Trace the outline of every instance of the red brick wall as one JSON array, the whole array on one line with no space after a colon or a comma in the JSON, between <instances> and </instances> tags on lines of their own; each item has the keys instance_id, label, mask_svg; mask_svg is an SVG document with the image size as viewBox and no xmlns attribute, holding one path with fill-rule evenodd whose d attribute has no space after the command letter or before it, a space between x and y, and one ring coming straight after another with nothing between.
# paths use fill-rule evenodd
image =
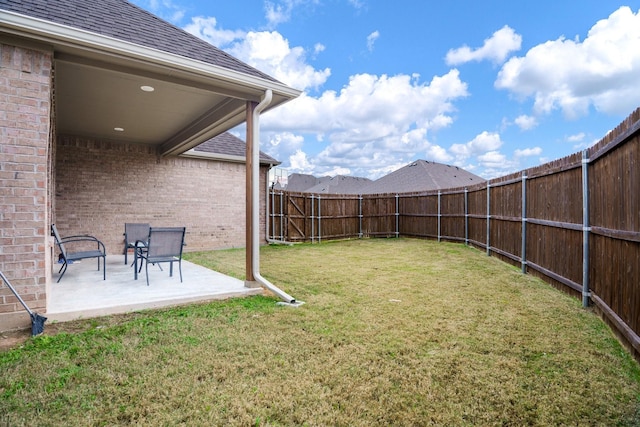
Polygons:
<instances>
[{"instance_id":1,"label":"red brick wall","mask_svg":"<svg viewBox=\"0 0 640 427\"><path fill-rule=\"evenodd\" d=\"M45 256L47 244L48 201L48 168L50 152L50 125L52 66L52 53L0 44L0 269L25 301L33 309L42 312L46 306L47 261ZM0 330L8 330L30 325L29 316L10 290L2 283L0 287Z\"/></svg>"},{"instance_id":2,"label":"red brick wall","mask_svg":"<svg viewBox=\"0 0 640 427\"><path fill-rule=\"evenodd\" d=\"M186 226L186 251L206 250L245 246L245 164L179 157L159 157L153 148L141 145L91 140L83 138L63 136L58 138L56 149L56 200L55 223L61 235L93 234L105 243L108 255L121 254L123 249L124 222L147 222L154 226ZM261 236L264 237L264 200L266 168L261 170Z\"/></svg>"}]
</instances>

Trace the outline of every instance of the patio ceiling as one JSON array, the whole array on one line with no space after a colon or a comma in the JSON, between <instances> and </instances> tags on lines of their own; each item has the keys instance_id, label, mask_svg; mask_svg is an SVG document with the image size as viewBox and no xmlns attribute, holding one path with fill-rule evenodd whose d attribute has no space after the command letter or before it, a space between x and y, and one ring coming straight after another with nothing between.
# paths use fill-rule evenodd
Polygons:
<instances>
[{"instance_id":1,"label":"patio ceiling","mask_svg":"<svg viewBox=\"0 0 640 427\"><path fill-rule=\"evenodd\" d=\"M111 63L57 51L55 57L55 83L56 127L58 133L132 143L154 145L158 147L160 154L179 154L245 121L246 101L259 102L264 90L258 87L253 88L241 86L210 76L200 76L180 70L172 70L153 64L134 63L138 67L132 67L125 59L111 58ZM275 98L271 108L289 99L281 95Z\"/></svg>"}]
</instances>

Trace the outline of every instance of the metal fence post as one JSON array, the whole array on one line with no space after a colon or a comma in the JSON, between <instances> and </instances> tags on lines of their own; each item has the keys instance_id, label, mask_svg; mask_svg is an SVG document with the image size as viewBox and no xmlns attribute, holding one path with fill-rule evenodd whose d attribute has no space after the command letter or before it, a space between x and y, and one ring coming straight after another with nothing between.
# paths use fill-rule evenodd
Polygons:
<instances>
[{"instance_id":1,"label":"metal fence post","mask_svg":"<svg viewBox=\"0 0 640 427\"><path fill-rule=\"evenodd\" d=\"M486 252L489 257L490 255L490 186L491 188L489 181L487 183L487 210L486 239Z\"/></svg>"},{"instance_id":2,"label":"metal fence post","mask_svg":"<svg viewBox=\"0 0 640 427\"><path fill-rule=\"evenodd\" d=\"M271 203L270 206L267 206L267 209L269 217L268 221L270 220L271 224L270 233L268 231L267 235L269 239L275 239L275 192L272 187L270 190L271 199Z\"/></svg>"},{"instance_id":3,"label":"metal fence post","mask_svg":"<svg viewBox=\"0 0 640 427\"><path fill-rule=\"evenodd\" d=\"M311 205L311 213L310 217L311 225L311 241L313 244L314 240L314 229L315 225L314 221L315 217L314 212L315 207L314 204L314 194L310 195Z\"/></svg>"},{"instance_id":4,"label":"metal fence post","mask_svg":"<svg viewBox=\"0 0 640 427\"><path fill-rule=\"evenodd\" d=\"M468 190L469 189L465 188L464 193L464 202L465 222L465 245L468 245L469 237L468 228L468 220L469 216L468 211Z\"/></svg>"},{"instance_id":5,"label":"metal fence post","mask_svg":"<svg viewBox=\"0 0 640 427\"><path fill-rule=\"evenodd\" d=\"M521 262L522 274L526 273L526 226L527 222L526 203L526 181L527 179L526 172L523 171L522 176L522 206L521 210L522 222L522 235L521 258Z\"/></svg>"},{"instance_id":6,"label":"metal fence post","mask_svg":"<svg viewBox=\"0 0 640 427\"><path fill-rule=\"evenodd\" d=\"M318 232L317 230L318 236L318 242L320 243L322 238L321 235L321 197L319 194L317 198L318 200Z\"/></svg>"},{"instance_id":7,"label":"metal fence post","mask_svg":"<svg viewBox=\"0 0 640 427\"><path fill-rule=\"evenodd\" d=\"M437 229L438 227L437 234L437 238L439 243L441 240L441 191L438 191L438 197L437 202L438 200L437 215Z\"/></svg>"},{"instance_id":8,"label":"metal fence post","mask_svg":"<svg viewBox=\"0 0 640 427\"><path fill-rule=\"evenodd\" d=\"M588 164L589 162L587 150L583 150L582 155L582 164L583 212L583 260L582 287L583 307L588 307L589 305L590 292L589 285L589 235L590 231L589 210L589 194L588 171Z\"/></svg>"},{"instance_id":9,"label":"metal fence post","mask_svg":"<svg viewBox=\"0 0 640 427\"><path fill-rule=\"evenodd\" d=\"M280 191L280 213L281 211L280 220L280 240L284 242L284 193Z\"/></svg>"},{"instance_id":10,"label":"metal fence post","mask_svg":"<svg viewBox=\"0 0 640 427\"><path fill-rule=\"evenodd\" d=\"M359 195L359 238L362 238L363 236L362 223L363 218L362 209L362 202L363 200L362 195Z\"/></svg>"},{"instance_id":11,"label":"metal fence post","mask_svg":"<svg viewBox=\"0 0 640 427\"><path fill-rule=\"evenodd\" d=\"M399 236L399 196L397 193L395 196L395 233L397 239Z\"/></svg>"}]
</instances>

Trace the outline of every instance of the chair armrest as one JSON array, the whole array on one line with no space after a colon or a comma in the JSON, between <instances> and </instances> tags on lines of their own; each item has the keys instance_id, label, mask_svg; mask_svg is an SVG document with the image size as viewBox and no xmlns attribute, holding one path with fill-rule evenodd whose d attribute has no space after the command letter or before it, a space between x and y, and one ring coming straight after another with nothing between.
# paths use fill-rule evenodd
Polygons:
<instances>
[{"instance_id":1,"label":"chair armrest","mask_svg":"<svg viewBox=\"0 0 640 427\"><path fill-rule=\"evenodd\" d=\"M100 240L93 236L87 235L79 235L75 236L68 236L60 239L60 244L65 244L80 242L93 242L97 243L99 249L101 249L103 253L106 253L105 249L105 245Z\"/></svg>"}]
</instances>

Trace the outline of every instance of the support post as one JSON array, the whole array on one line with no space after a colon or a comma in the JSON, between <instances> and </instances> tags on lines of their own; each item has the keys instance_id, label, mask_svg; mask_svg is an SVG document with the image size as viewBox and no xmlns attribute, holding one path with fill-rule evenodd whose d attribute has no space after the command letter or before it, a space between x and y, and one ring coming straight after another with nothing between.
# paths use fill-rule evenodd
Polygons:
<instances>
[{"instance_id":1,"label":"support post","mask_svg":"<svg viewBox=\"0 0 640 427\"><path fill-rule=\"evenodd\" d=\"M245 283L255 282L253 271L253 237L253 197L252 199L254 181L252 177L253 163L253 158L252 153L254 141L254 132L253 113L257 105L257 102L247 101L246 106L246 176L245 180L246 184L245 194L246 200L246 240Z\"/></svg>"},{"instance_id":2,"label":"support post","mask_svg":"<svg viewBox=\"0 0 640 427\"><path fill-rule=\"evenodd\" d=\"M318 242L321 243L321 238L322 240L321 233L321 197L322 196L318 195L318 238Z\"/></svg>"},{"instance_id":3,"label":"support post","mask_svg":"<svg viewBox=\"0 0 640 427\"><path fill-rule=\"evenodd\" d=\"M359 238L362 238L363 236L362 221L363 217L362 210L362 204L363 198L361 194L359 196Z\"/></svg>"},{"instance_id":4,"label":"support post","mask_svg":"<svg viewBox=\"0 0 640 427\"><path fill-rule=\"evenodd\" d=\"M314 243L314 239L315 223L314 221L315 217L314 213L315 213L314 209L315 209L314 201L314 197L313 193L310 197L311 203L311 214L310 218L311 224L311 242Z\"/></svg>"},{"instance_id":5,"label":"support post","mask_svg":"<svg viewBox=\"0 0 640 427\"><path fill-rule=\"evenodd\" d=\"M395 196L395 233L397 239L399 236L399 196L397 193Z\"/></svg>"},{"instance_id":6,"label":"support post","mask_svg":"<svg viewBox=\"0 0 640 427\"><path fill-rule=\"evenodd\" d=\"M465 245L468 245L469 239L469 229L468 222L469 218L468 209L468 190L469 189L465 188L464 193L464 201L465 221Z\"/></svg>"},{"instance_id":7,"label":"support post","mask_svg":"<svg viewBox=\"0 0 640 427\"><path fill-rule=\"evenodd\" d=\"M486 229L486 252L487 256L490 256L490 184L491 183L487 182L487 217L486 222L487 220Z\"/></svg>"},{"instance_id":8,"label":"support post","mask_svg":"<svg viewBox=\"0 0 640 427\"><path fill-rule=\"evenodd\" d=\"M522 232L521 261L521 265L522 273L525 274L526 272L526 226L527 222L526 199L526 181L527 179L526 172L522 171L522 206L521 210L522 222Z\"/></svg>"},{"instance_id":9,"label":"support post","mask_svg":"<svg viewBox=\"0 0 640 427\"><path fill-rule=\"evenodd\" d=\"M437 205L437 239L439 243L441 240L441 191L438 191Z\"/></svg>"},{"instance_id":10,"label":"support post","mask_svg":"<svg viewBox=\"0 0 640 427\"><path fill-rule=\"evenodd\" d=\"M582 184L583 192L582 196L583 200L583 256L582 295L583 307L586 308L589 306L590 293L589 282L589 236L590 232L589 209L589 193L588 170L588 164L589 162L587 150L583 150L582 155Z\"/></svg>"}]
</instances>

